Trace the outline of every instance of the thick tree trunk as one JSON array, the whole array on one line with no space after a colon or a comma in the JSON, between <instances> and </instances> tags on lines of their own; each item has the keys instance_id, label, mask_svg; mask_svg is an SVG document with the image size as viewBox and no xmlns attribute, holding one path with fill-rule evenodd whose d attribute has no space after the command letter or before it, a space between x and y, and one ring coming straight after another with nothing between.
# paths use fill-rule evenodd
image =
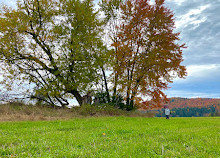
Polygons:
<instances>
[{"instance_id":1,"label":"thick tree trunk","mask_svg":"<svg viewBox=\"0 0 220 158\"><path fill-rule=\"evenodd\" d=\"M131 95L131 98L129 93L127 93L126 104L126 110L128 111L133 110L134 106L134 99Z\"/></svg>"},{"instance_id":2,"label":"thick tree trunk","mask_svg":"<svg viewBox=\"0 0 220 158\"><path fill-rule=\"evenodd\" d=\"M76 90L72 90L68 92L70 92L70 93L74 95L74 96L78 102L80 106L83 104L83 99L79 92Z\"/></svg>"},{"instance_id":3,"label":"thick tree trunk","mask_svg":"<svg viewBox=\"0 0 220 158\"><path fill-rule=\"evenodd\" d=\"M130 110L134 109L134 99L136 95L136 94L133 90L132 93L130 101Z\"/></svg>"}]
</instances>

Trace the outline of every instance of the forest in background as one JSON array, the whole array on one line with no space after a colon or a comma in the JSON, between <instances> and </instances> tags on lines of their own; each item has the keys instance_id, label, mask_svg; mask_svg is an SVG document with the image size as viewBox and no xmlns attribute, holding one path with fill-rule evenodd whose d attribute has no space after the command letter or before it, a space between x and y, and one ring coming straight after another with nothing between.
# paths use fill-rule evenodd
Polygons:
<instances>
[{"instance_id":1,"label":"forest in background","mask_svg":"<svg viewBox=\"0 0 220 158\"><path fill-rule=\"evenodd\" d=\"M169 100L168 104L171 111L171 116L174 117L194 117L213 116L220 116L220 99L208 98L188 98L172 97L174 98L169 98ZM155 112L155 116L158 117L164 117L164 115L163 108L152 107L152 108L145 109L141 108L139 110L143 112ZM148 102L144 102L144 104L151 104Z\"/></svg>"}]
</instances>

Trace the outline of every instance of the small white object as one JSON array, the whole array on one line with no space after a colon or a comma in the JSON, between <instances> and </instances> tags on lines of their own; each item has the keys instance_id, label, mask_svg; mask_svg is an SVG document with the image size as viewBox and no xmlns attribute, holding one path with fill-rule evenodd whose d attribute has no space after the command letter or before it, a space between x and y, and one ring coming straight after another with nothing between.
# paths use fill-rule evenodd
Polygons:
<instances>
[{"instance_id":1,"label":"small white object","mask_svg":"<svg viewBox=\"0 0 220 158\"><path fill-rule=\"evenodd\" d=\"M170 109L166 108L165 111L165 115L170 115Z\"/></svg>"}]
</instances>

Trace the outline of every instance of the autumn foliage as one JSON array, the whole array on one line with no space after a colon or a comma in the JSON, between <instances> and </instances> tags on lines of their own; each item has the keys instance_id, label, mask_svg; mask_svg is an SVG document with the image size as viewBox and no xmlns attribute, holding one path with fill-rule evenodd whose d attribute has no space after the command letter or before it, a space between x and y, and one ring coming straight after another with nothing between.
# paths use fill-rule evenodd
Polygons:
<instances>
[{"instance_id":1,"label":"autumn foliage","mask_svg":"<svg viewBox=\"0 0 220 158\"><path fill-rule=\"evenodd\" d=\"M75 98L81 106L86 102L83 98L92 97L87 95L100 92L108 94L106 103L112 102L122 96L126 103L125 110L132 110L134 106L142 102L143 97L151 98L157 105L161 105L161 100L167 100L163 90L168 88L168 84L172 82L175 77L185 78L186 74L186 67L180 64L183 60L182 51L186 44L179 44L179 33L175 32L174 14L164 4L166 0L155 0L155 4L151 4L149 0L102 0L100 3L100 9L105 17L101 17L92 0L24 0L18 1L16 10L5 6L1 8L0 17L0 52L1 62L4 66L5 76L4 84L9 87L12 79L26 81L32 85L32 93L29 97L54 105L66 106L69 105L69 99Z\"/></svg>"},{"instance_id":2,"label":"autumn foliage","mask_svg":"<svg viewBox=\"0 0 220 158\"><path fill-rule=\"evenodd\" d=\"M214 106L220 113L220 99L204 98L182 98L174 97L172 98L168 98L168 100L167 105L168 105L170 109L177 108L184 108L188 107L193 108L198 108ZM155 106L155 103L151 101L145 101L140 104L139 103L139 108L143 110L154 109L159 109L164 107L161 107Z\"/></svg>"},{"instance_id":3,"label":"autumn foliage","mask_svg":"<svg viewBox=\"0 0 220 158\"><path fill-rule=\"evenodd\" d=\"M127 0L120 6L121 12L121 24L116 26L119 30L117 36L118 40L111 45L117 49L113 54L115 61L114 70L118 80L118 90L126 94L126 100L127 110L133 109L134 102L138 96L150 96L154 102L156 102L159 106L161 98L166 100L166 96L162 90L167 89L168 83L171 83L173 78L177 76L183 78L186 74L186 68L180 64L183 60L182 55L182 48L186 48L184 44L178 44L179 37L179 33L174 33L174 15L168 8L164 6L164 0L156 0L154 5L150 5L149 0Z\"/></svg>"}]
</instances>

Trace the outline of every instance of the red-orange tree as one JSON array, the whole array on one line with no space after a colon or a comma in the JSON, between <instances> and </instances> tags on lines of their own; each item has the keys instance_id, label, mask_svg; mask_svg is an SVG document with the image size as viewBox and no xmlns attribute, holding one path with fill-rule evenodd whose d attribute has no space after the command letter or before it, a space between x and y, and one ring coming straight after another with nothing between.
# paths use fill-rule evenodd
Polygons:
<instances>
[{"instance_id":1,"label":"red-orange tree","mask_svg":"<svg viewBox=\"0 0 220 158\"><path fill-rule=\"evenodd\" d=\"M179 33L174 32L175 25L174 20L174 15L168 8L164 6L164 0L155 0L155 4L151 5L148 0L126 0L120 5L121 13L121 23L117 27L119 30L117 35L119 40L111 45L118 49L112 54L117 63L114 67L115 74L119 76L118 83L118 90L126 94L126 109L131 110L134 106L134 102L138 96L150 96L154 102L159 103L160 98L166 99L166 95L162 91L168 87L168 83L171 83L174 77L178 77L183 78L186 74L186 68L180 64L183 60L182 53L182 48L185 48L185 44L179 44Z\"/></svg>"}]
</instances>

